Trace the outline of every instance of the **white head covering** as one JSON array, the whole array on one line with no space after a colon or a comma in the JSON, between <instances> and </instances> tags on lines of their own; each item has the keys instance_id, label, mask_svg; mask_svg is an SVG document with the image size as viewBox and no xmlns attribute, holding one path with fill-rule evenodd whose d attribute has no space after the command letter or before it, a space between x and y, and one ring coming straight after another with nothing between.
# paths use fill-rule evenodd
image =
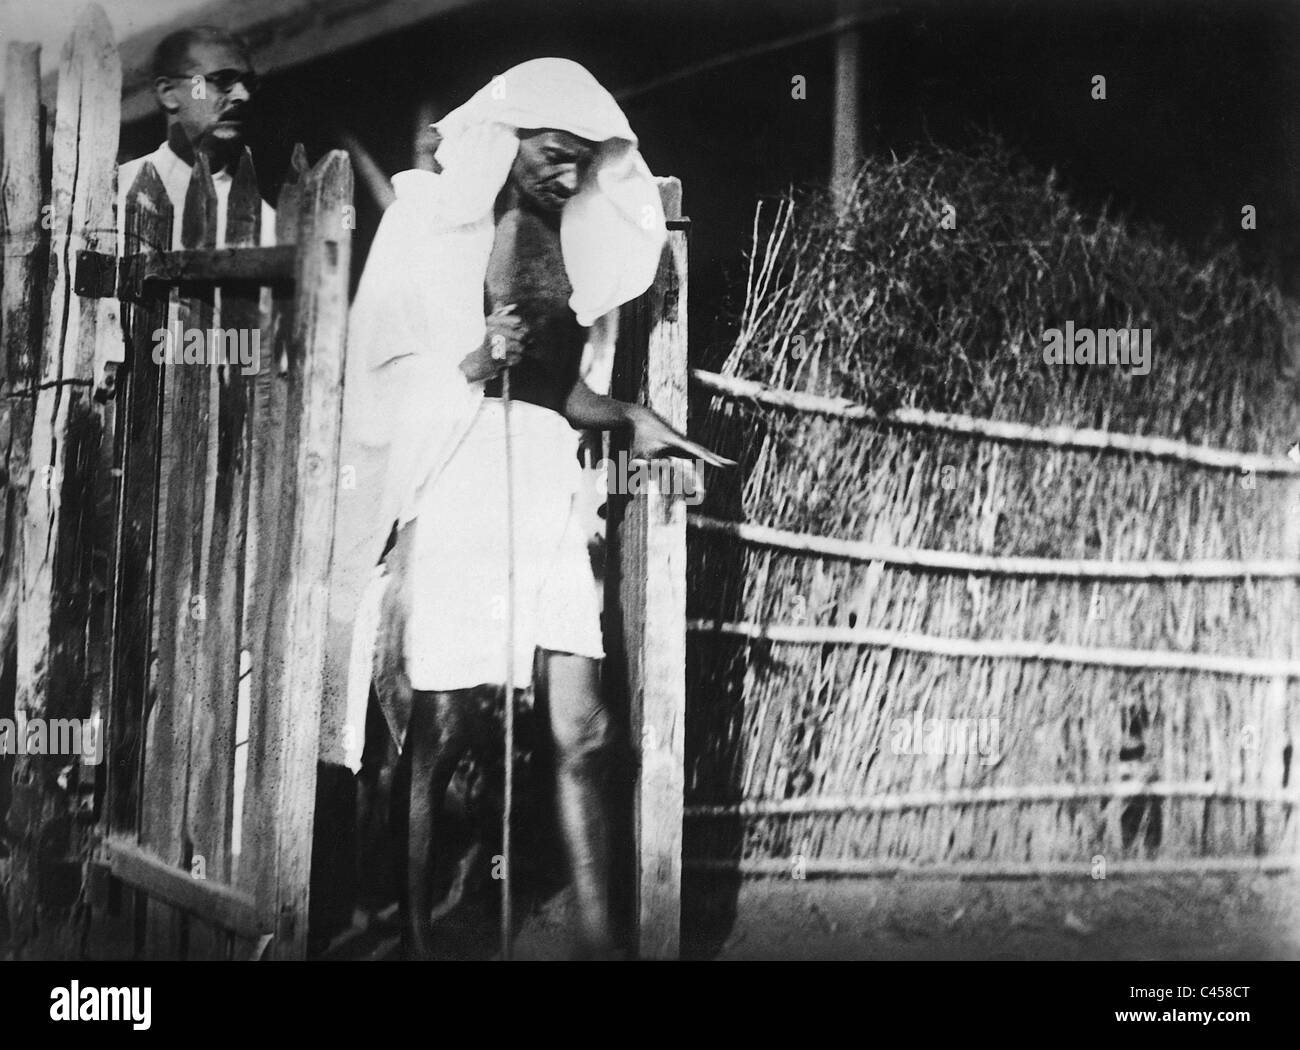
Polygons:
<instances>
[{"instance_id":1,"label":"white head covering","mask_svg":"<svg viewBox=\"0 0 1300 1050\"><path fill-rule=\"evenodd\" d=\"M327 711L341 711L352 623L365 585L394 520L407 517L421 486L442 468L472 420L482 396L482 383L467 383L458 365L484 338L483 287L494 234L493 208L518 152L518 129L559 129L599 144L586 178L561 214L561 248L572 291L570 306L584 327L644 292L653 281L667 235L657 184L637 149L637 140L618 104L584 67L567 59L545 58L524 62L499 75L435 126L443 138L436 154L443 172L405 171L392 178L397 199L385 213L364 270L349 320L341 464L351 485L341 486L337 513L325 701ZM322 757L329 760L330 736L327 715ZM354 699L365 686L353 682Z\"/></svg>"},{"instance_id":2,"label":"white head covering","mask_svg":"<svg viewBox=\"0 0 1300 1050\"><path fill-rule=\"evenodd\" d=\"M435 125L442 139L437 152L441 175L411 170L393 178L396 191L424 204L436 229L448 229L489 219L498 195L507 178L519 147L518 130L547 128L565 131L599 144L588 175L561 215L561 246L573 293L569 304L583 326L643 292L653 280L666 235L660 196L654 179L636 147L637 139L616 101L583 66L566 59L546 58L527 61L494 78L470 99Z\"/></svg>"}]
</instances>

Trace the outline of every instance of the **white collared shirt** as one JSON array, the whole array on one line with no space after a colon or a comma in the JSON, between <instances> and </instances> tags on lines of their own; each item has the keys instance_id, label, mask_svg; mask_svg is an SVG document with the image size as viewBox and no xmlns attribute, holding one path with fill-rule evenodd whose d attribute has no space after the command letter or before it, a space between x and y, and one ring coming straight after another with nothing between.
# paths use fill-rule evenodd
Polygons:
<instances>
[{"instance_id":1,"label":"white collared shirt","mask_svg":"<svg viewBox=\"0 0 1300 1050\"><path fill-rule=\"evenodd\" d=\"M118 183L119 253L124 250L124 221L127 193L146 162L152 163L162 182L173 207L172 248L181 249L181 232L184 203L193 168L182 159L165 142L152 154L124 163L119 168ZM222 170L212 175L217 201L217 247L224 247L227 205L233 178L229 172ZM272 247L275 243L275 210L263 201L260 244Z\"/></svg>"},{"instance_id":2,"label":"white collared shirt","mask_svg":"<svg viewBox=\"0 0 1300 1050\"><path fill-rule=\"evenodd\" d=\"M193 169L165 143L152 153L120 165L118 170L117 203L118 239L117 249L119 256L125 252L125 220L127 195L145 163L152 163L173 206L172 250L181 249L184 203ZM233 181L232 175L224 170L212 175L217 201L216 247L225 247L228 199ZM125 345L116 340L99 340L100 353L96 365L96 381L102 381L106 363L121 362L125 359ZM261 246L274 246L276 212L263 200L260 236ZM175 319L176 308L174 303L169 315L169 324ZM112 316L117 317L116 300L111 302ZM218 288L215 298L219 309L220 292Z\"/></svg>"}]
</instances>

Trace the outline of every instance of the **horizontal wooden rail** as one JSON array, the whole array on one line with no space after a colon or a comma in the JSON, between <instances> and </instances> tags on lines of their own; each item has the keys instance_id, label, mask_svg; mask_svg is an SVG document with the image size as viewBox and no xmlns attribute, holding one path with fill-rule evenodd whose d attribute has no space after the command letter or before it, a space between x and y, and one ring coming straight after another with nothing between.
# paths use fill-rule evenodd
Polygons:
<instances>
[{"instance_id":1,"label":"horizontal wooden rail","mask_svg":"<svg viewBox=\"0 0 1300 1050\"><path fill-rule=\"evenodd\" d=\"M860 562L880 562L893 565L983 575L1024 576L1123 581L1198 579L1300 579L1300 560L1100 561L1096 560L984 555L898 546L832 538L691 514L687 525L698 530L723 534L758 546Z\"/></svg>"},{"instance_id":2,"label":"horizontal wooden rail","mask_svg":"<svg viewBox=\"0 0 1300 1050\"><path fill-rule=\"evenodd\" d=\"M291 283L294 279L297 251L293 244L268 247L243 247L175 250L139 253L121 259L102 253L86 251L78 253L74 289L78 295L96 297L118 296L128 300L137 299L146 292L145 284L168 285L184 283L232 283L241 282L265 284Z\"/></svg>"},{"instance_id":3,"label":"horizontal wooden rail","mask_svg":"<svg viewBox=\"0 0 1300 1050\"><path fill-rule=\"evenodd\" d=\"M947 638L885 629L806 625L770 625L697 619L688 621L687 632L720 634L781 643L809 645L865 645L960 658L992 658L1033 660L1134 669L1182 671L1259 678L1300 678L1300 662L1286 660L1148 650L1115 649L1017 640L991 639L979 640Z\"/></svg>"},{"instance_id":4,"label":"horizontal wooden rail","mask_svg":"<svg viewBox=\"0 0 1300 1050\"><path fill-rule=\"evenodd\" d=\"M1042 427L904 407L883 415L864 405L844 399L776 389L759 383L693 368L690 375L698 385L724 395L784 409L844 419L867 421L908 428L939 431L1017 444L1039 445L1079 451L1120 452L1221 470L1249 472L1265 476L1300 476L1300 464L1280 455L1237 452L1168 439L1065 426Z\"/></svg>"},{"instance_id":5,"label":"horizontal wooden rail","mask_svg":"<svg viewBox=\"0 0 1300 1050\"><path fill-rule=\"evenodd\" d=\"M145 254L135 257L141 261L136 272L140 280L149 282L177 283L203 281L256 281L265 282L288 281L293 280L297 248L293 244L269 247L251 247L179 250Z\"/></svg>"},{"instance_id":6,"label":"horizontal wooden rail","mask_svg":"<svg viewBox=\"0 0 1300 1050\"><path fill-rule=\"evenodd\" d=\"M260 914L252 896L222 884L192 877L188 872L170 865L131 839L121 836L110 836L102 844L102 853L113 876L146 894L153 899L198 916L203 920L245 938L255 939L273 931L273 924Z\"/></svg>"},{"instance_id":7,"label":"horizontal wooden rail","mask_svg":"<svg viewBox=\"0 0 1300 1050\"><path fill-rule=\"evenodd\" d=\"M919 792L871 797L817 797L753 800L722 804L688 804L684 813L686 818L705 819L736 817L800 816L902 811L912 809L958 806L1129 798L1133 797L1192 798L1207 800L1288 805L1300 804L1300 793L1199 782L1132 781L1112 784L1013 786Z\"/></svg>"},{"instance_id":8,"label":"horizontal wooden rail","mask_svg":"<svg viewBox=\"0 0 1300 1050\"><path fill-rule=\"evenodd\" d=\"M689 871L738 873L745 876L789 876L797 863L802 874L812 877L892 877L960 879L1090 878L1094 869L1094 859L1088 857L1073 861L1015 862L937 862L932 864L851 858L835 859L758 858L745 860L710 858L686 858L683 867ZM1127 876L1164 876L1184 874L1276 874L1300 869L1300 856L1272 856L1241 858L1198 858L1155 860L1106 859L1105 878Z\"/></svg>"}]
</instances>

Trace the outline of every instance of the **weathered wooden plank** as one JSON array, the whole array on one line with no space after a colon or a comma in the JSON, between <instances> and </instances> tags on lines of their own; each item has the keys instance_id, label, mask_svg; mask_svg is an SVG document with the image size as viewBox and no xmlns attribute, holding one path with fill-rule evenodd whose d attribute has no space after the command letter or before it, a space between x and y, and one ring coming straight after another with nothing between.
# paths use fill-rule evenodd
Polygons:
<instances>
[{"instance_id":1,"label":"weathered wooden plank","mask_svg":"<svg viewBox=\"0 0 1300 1050\"><path fill-rule=\"evenodd\" d=\"M12 390L31 390L41 338L41 260L47 237L39 221L41 201L41 118L39 102L39 45L9 43L6 54L4 125L5 151L0 179L0 240L3 244L3 269L0 274L0 455L4 455L4 561L0 568L0 591L4 598L4 630L0 634L0 644L5 662L11 659L16 645L19 540L22 532L34 402L33 395L12 396Z\"/></svg>"},{"instance_id":2,"label":"weathered wooden plank","mask_svg":"<svg viewBox=\"0 0 1300 1050\"><path fill-rule=\"evenodd\" d=\"M89 505L100 438L100 417L91 399L96 333L115 314L106 301L76 297L72 290L73 268L77 251L111 251L121 69L111 31L102 10L92 5L84 10L62 52L52 164L50 253L47 284L47 322L37 374L41 384L34 413L21 561L21 602L17 638L17 709L34 716L86 717L91 699L84 676L86 631L89 617L89 517L81 509ZM57 757L23 756L18 759L14 781L26 783L42 799L27 812L40 814L36 825L13 830L19 840L12 877L11 894L36 894L34 848L44 820L58 817L67 802L51 789Z\"/></svg>"},{"instance_id":3,"label":"weathered wooden plank","mask_svg":"<svg viewBox=\"0 0 1300 1050\"><path fill-rule=\"evenodd\" d=\"M224 284L243 281L255 284L292 281L294 273L295 258L292 246L252 246L236 251L232 244L228 228L225 248L203 249L182 249L153 254L138 260L125 260L124 277L118 288L134 293L137 284L147 284L151 282L176 283L207 281L218 281Z\"/></svg>"},{"instance_id":4,"label":"weathered wooden plank","mask_svg":"<svg viewBox=\"0 0 1300 1050\"><path fill-rule=\"evenodd\" d=\"M216 882L194 878L187 872L164 861L126 836L109 836L104 843L103 852L113 875L134 888L144 891L153 901L200 917L207 922L247 938L258 938L270 928L269 917L260 912L252 896Z\"/></svg>"},{"instance_id":5,"label":"weathered wooden plank","mask_svg":"<svg viewBox=\"0 0 1300 1050\"><path fill-rule=\"evenodd\" d=\"M216 432L204 596L207 617L199 624L199 645L195 660L194 697L187 809L193 854L204 858L205 878L228 882L231 877L231 845L235 734L241 644L240 627L244 583L243 562L248 493L250 445L248 398L250 382L238 362L208 369L217 380ZM262 205L250 156L246 150L234 176L227 204L226 245L237 250L259 243ZM260 350L259 288L221 288L218 328L228 342L233 334L241 348Z\"/></svg>"},{"instance_id":6,"label":"weathered wooden plank","mask_svg":"<svg viewBox=\"0 0 1300 1050\"><path fill-rule=\"evenodd\" d=\"M6 52L4 123L4 157L0 185L4 244L3 261L3 304L0 308L0 330L4 353L0 353L0 383L16 379L15 385L29 385L39 343L40 294L36 267L39 251L45 238L40 221L41 191L40 179L41 121L39 102L39 45L9 42Z\"/></svg>"},{"instance_id":7,"label":"weathered wooden plank","mask_svg":"<svg viewBox=\"0 0 1300 1050\"><path fill-rule=\"evenodd\" d=\"M280 765L280 728L274 696L282 677L284 656L278 637L272 637L272 604L283 601L282 581L288 554L287 533L293 512L293 488L286 483L287 440L286 423L289 383L287 366L293 329L293 292L278 288L273 296L268 353L264 353L254 380L252 417L254 430L252 488L249 511L248 594L244 635L250 655L248 738L242 826L242 848L234 883L260 900L275 900L275 828L279 818L276 786ZM300 143L294 150L289 171L279 193L276 210L276 241L279 246L294 246L298 236L299 203L307 167L305 152Z\"/></svg>"},{"instance_id":8,"label":"weathered wooden plank","mask_svg":"<svg viewBox=\"0 0 1300 1050\"><path fill-rule=\"evenodd\" d=\"M273 948L277 958L305 958L320 715L335 500L337 489L342 387L346 332L351 232L343 210L353 203L351 164L343 151L333 151L321 160L304 180L299 214L298 257L288 404L292 483L295 495L282 618L273 623L272 638L280 638L285 657L275 716L280 726L276 867L276 937Z\"/></svg>"},{"instance_id":9,"label":"weathered wooden plank","mask_svg":"<svg viewBox=\"0 0 1300 1050\"><path fill-rule=\"evenodd\" d=\"M158 525L156 518L164 369L152 359L153 332L166 326L169 298L164 294L131 306L127 314L129 342L118 429L121 445L113 619L111 641L114 684L106 730L109 763L105 818L110 830L136 831L140 830L140 798L153 635L154 595L152 568ZM153 164L146 163L129 189L123 217L126 252L164 250L172 241L173 207Z\"/></svg>"},{"instance_id":10,"label":"weathered wooden plank","mask_svg":"<svg viewBox=\"0 0 1300 1050\"><path fill-rule=\"evenodd\" d=\"M205 564L204 519L208 493L209 419L212 377L206 365L165 365L162 448L171 452L170 459L163 453L159 563L155 574L158 639L156 694L146 741L145 788L142 841L165 862L188 868L192 859L186 805L197 645L202 625L208 614L203 578ZM182 246L213 247L216 237L216 195L205 157L197 155L182 215ZM212 328L213 288L202 284L179 289L178 327L183 331ZM185 931L181 922L178 942L167 939L170 920L165 911L150 905L150 958L183 955Z\"/></svg>"},{"instance_id":11,"label":"weathered wooden plank","mask_svg":"<svg viewBox=\"0 0 1300 1050\"><path fill-rule=\"evenodd\" d=\"M681 497L653 490L638 499L610 499L609 510L616 594L606 596L618 604L623 636L614 643L625 666L632 733L641 746L634 797L635 857L635 908L639 955L644 958L675 958L679 952L685 708L685 504ZM616 397L646 404L683 432L687 424L686 233L674 230L670 235L653 287L624 310L615 362L614 389ZM662 179L659 186L667 219L681 216L681 185L678 179ZM626 448L625 437L613 443Z\"/></svg>"},{"instance_id":12,"label":"weathered wooden plank","mask_svg":"<svg viewBox=\"0 0 1300 1050\"><path fill-rule=\"evenodd\" d=\"M4 125L5 150L0 185L0 240L4 244L3 270L0 282L0 386L0 454L4 454L4 561L0 569L0 662L6 675L16 658L21 552L29 472L34 395L9 396L13 387L30 391L41 342L42 259L47 238L39 221L42 124L39 102L39 46L9 43L6 55ZM31 929L35 899L12 891L8 896L11 929L22 931ZM13 717L7 705L2 714Z\"/></svg>"}]
</instances>

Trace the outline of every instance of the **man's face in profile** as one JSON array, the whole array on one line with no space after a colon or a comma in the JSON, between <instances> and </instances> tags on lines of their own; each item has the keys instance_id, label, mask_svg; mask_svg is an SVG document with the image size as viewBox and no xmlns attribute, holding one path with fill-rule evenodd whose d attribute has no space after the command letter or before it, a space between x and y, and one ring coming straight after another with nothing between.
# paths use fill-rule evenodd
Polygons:
<instances>
[{"instance_id":1,"label":"man's face in profile","mask_svg":"<svg viewBox=\"0 0 1300 1050\"><path fill-rule=\"evenodd\" d=\"M565 131L550 129L520 132L520 145L510 174L524 197L540 209L558 213L576 192L586 176L596 152L596 144Z\"/></svg>"},{"instance_id":2,"label":"man's face in profile","mask_svg":"<svg viewBox=\"0 0 1300 1050\"><path fill-rule=\"evenodd\" d=\"M169 114L173 114L194 148L222 155L234 154L243 146L250 109L251 87L249 79L239 79L240 75L247 77L253 72L250 63L238 48L219 43L195 42L189 46L188 60L183 68L171 70L172 79L158 81L160 101Z\"/></svg>"}]
</instances>

